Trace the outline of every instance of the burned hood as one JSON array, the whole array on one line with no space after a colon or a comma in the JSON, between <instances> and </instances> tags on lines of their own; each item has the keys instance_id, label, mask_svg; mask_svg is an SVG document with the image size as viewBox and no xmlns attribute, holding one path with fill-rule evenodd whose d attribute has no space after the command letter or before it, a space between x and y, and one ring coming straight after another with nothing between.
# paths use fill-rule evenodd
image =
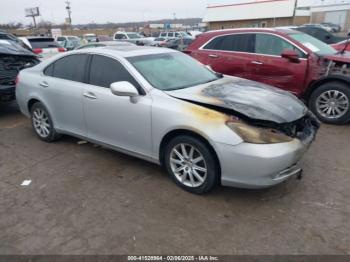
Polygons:
<instances>
[{"instance_id":1,"label":"burned hood","mask_svg":"<svg viewBox=\"0 0 350 262\"><path fill-rule=\"evenodd\" d=\"M14 41L6 40L0 40L0 54L9 55L14 55L29 56L36 57L36 54L35 54Z\"/></svg>"},{"instance_id":2,"label":"burned hood","mask_svg":"<svg viewBox=\"0 0 350 262\"><path fill-rule=\"evenodd\" d=\"M208 84L172 91L165 92L173 97L191 102L198 103L204 106L206 105L231 110L233 114L237 113L251 119L258 120L271 121L277 123L287 123L295 121L305 116L308 110L304 104L297 98L293 95L285 91L260 83L244 79L233 77L226 77Z\"/></svg>"}]
</instances>

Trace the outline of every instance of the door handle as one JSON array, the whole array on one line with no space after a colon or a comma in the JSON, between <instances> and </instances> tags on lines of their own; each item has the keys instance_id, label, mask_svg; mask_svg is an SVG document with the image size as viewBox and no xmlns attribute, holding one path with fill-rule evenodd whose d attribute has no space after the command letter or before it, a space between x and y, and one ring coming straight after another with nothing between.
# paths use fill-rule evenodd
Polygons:
<instances>
[{"instance_id":1,"label":"door handle","mask_svg":"<svg viewBox=\"0 0 350 262\"><path fill-rule=\"evenodd\" d=\"M96 100L98 98L95 96L96 95L91 92L86 92L82 95L85 97L92 100Z\"/></svg>"},{"instance_id":2,"label":"door handle","mask_svg":"<svg viewBox=\"0 0 350 262\"><path fill-rule=\"evenodd\" d=\"M263 65L263 63L258 61L253 61L250 63L257 65Z\"/></svg>"},{"instance_id":3,"label":"door handle","mask_svg":"<svg viewBox=\"0 0 350 262\"><path fill-rule=\"evenodd\" d=\"M49 87L48 83L45 81L39 83L40 86L45 88Z\"/></svg>"},{"instance_id":4,"label":"door handle","mask_svg":"<svg viewBox=\"0 0 350 262\"><path fill-rule=\"evenodd\" d=\"M210 54L209 57L212 58L219 58L219 56L215 54Z\"/></svg>"}]
</instances>

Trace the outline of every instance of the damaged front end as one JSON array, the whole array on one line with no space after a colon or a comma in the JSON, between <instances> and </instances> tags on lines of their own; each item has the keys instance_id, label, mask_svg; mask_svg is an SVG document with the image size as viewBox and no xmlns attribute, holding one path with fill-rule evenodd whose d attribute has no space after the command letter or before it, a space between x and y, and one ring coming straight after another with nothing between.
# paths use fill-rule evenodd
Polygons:
<instances>
[{"instance_id":1,"label":"damaged front end","mask_svg":"<svg viewBox=\"0 0 350 262\"><path fill-rule=\"evenodd\" d=\"M227 121L227 125L239 134L245 142L257 144L269 144L290 142L294 139L299 139L304 145L310 145L316 137L317 132L320 127L320 123L310 110L304 117L295 121L286 123L276 123L269 121L250 119L246 117L242 118L231 116L231 120Z\"/></svg>"},{"instance_id":2,"label":"damaged front end","mask_svg":"<svg viewBox=\"0 0 350 262\"><path fill-rule=\"evenodd\" d=\"M0 43L0 101L9 101L15 99L15 84L16 78L20 70L34 66L40 62L35 54L25 49L16 43L9 41L4 41Z\"/></svg>"},{"instance_id":3,"label":"damaged front end","mask_svg":"<svg viewBox=\"0 0 350 262\"><path fill-rule=\"evenodd\" d=\"M299 139L303 144L308 145L315 139L320 123L310 110L294 96L284 91L259 83L247 80L236 78L227 77L217 82L208 85L181 90L171 91L168 94L179 99L222 113L229 117L225 124L239 135L245 142L255 144L269 144L290 142L294 139Z\"/></svg>"},{"instance_id":4,"label":"damaged front end","mask_svg":"<svg viewBox=\"0 0 350 262\"><path fill-rule=\"evenodd\" d=\"M20 70L31 67L39 63L39 62L35 57L7 55L0 54L0 101L7 101L15 99L15 84L16 78Z\"/></svg>"},{"instance_id":5,"label":"damaged front end","mask_svg":"<svg viewBox=\"0 0 350 262\"><path fill-rule=\"evenodd\" d=\"M350 56L343 54L338 54L334 55L330 55L326 56L323 58L325 63L326 63L326 71L324 76L327 77L331 75L333 75L350 76Z\"/></svg>"}]
</instances>

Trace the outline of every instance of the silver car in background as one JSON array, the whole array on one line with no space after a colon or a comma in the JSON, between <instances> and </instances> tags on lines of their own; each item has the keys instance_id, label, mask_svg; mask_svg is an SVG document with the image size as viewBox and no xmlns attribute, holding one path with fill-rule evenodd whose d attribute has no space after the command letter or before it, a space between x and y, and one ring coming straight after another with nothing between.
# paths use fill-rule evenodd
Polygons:
<instances>
[{"instance_id":1,"label":"silver car in background","mask_svg":"<svg viewBox=\"0 0 350 262\"><path fill-rule=\"evenodd\" d=\"M32 68L24 70L19 75L17 89L17 98L21 111L31 119L34 130L41 140L51 142L57 139L63 134L75 136L155 163L164 165L172 179L182 188L193 193L201 194L209 191L219 184L247 188L260 188L272 186L300 173L299 161L314 139L320 124L303 104L293 95L266 85L238 78L225 76L213 72L187 55L174 50L148 47L125 46L123 47L105 47L75 51L44 62Z\"/></svg>"}]
</instances>

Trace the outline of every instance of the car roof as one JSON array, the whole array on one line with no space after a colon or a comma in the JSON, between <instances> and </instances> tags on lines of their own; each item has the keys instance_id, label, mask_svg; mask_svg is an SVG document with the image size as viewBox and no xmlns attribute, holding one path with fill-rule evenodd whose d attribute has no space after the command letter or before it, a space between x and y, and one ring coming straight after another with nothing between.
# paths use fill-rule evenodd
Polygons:
<instances>
[{"instance_id":1,"label":"car roof","mask_svg":"<svg viewBox=\"0 0 350 262\"><path fill-rule=\"evenodd\" d=\"M301 33L297 31L289 28L239 28L235 29L225 29L209 31L199 35L199 37L211 36L221 35L233 33L242 33L247 32L245 33L264 32L269 33L273 32L279 34L289 34L294 32L295 33Z\"/></svg>"},{"instance_id":2,"label":"car roof","mask_svg":"<svg viewBox=\"0 0 350 262\"><path fill-rule=\"evenodd\" d=\"M83 49L75 51L73 52L80 53L96 53L115 56L118 57L125 57L123 58L130 57L148 55L157 54L170 53L174 53L179 52L174 50L165 48L151 47L138 46L134 45L136 46L108 46L96 48L91 48Z\"/></svg>"},{"instance_id":3,"label":"car roof","mask_svg":"<svg viewBox=\"0 0 350 262\"><path fill-rule=\"evenodd\" d=\"M51 39L55 40L54 39L53 37L41 36L26 36L28 37L24 37L28 39L29 40L42 39L53 40Z\"/></svg>"}]
</instances>

